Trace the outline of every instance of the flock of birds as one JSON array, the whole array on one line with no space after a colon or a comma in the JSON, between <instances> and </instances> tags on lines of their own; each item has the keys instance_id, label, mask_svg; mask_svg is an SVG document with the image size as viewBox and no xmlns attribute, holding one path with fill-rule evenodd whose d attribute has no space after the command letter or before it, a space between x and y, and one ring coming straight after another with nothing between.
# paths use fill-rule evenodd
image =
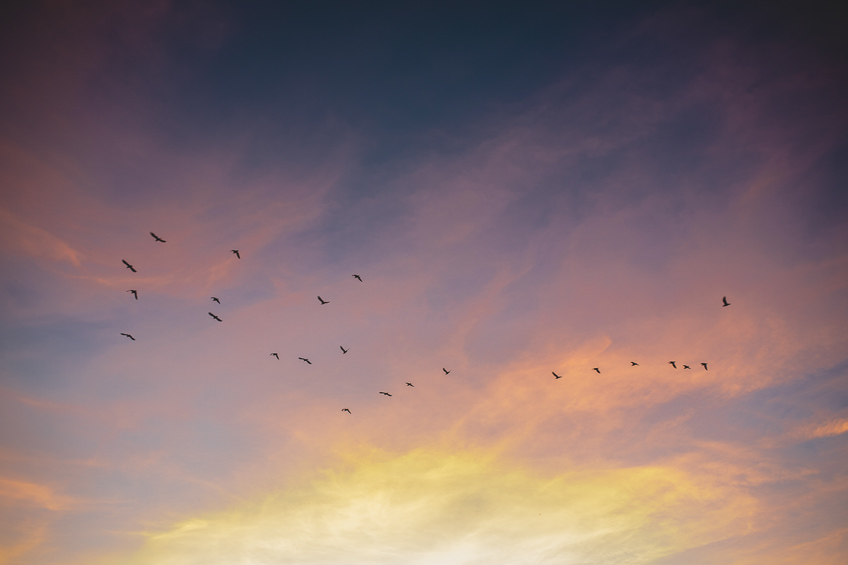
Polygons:
<instances>
[{"instance_id":1,"label":"flock of birds","mask_svg":"<svg viewBox=\"0 0 848 565\"><path fill-rule=\"evenodd\" d=\"M132 264L122 258L122 262L132 273L138 273ZM160 237L153 232L149 232L156 242L165 243L167 241ZM219 316L210 311L208 315L218 322L224 321ZM132 294L136 301L139 299L137 289L131 289L126 291ZM233 249L229 251L234 254L237 259L241 259L240 250ZM122 332L120 335L124 336L135 342L136 340L132 334ZM322 306L330 303L326 300L319 295L317 298ZM722 307L731 306L725 295L722 299ZM312 364L309 358L299 357L298 359L310 365ZM356 273L351 276L360 282L363 282L361 276ZM676 360L667 362L675 369L678 369ZM700 364L704 370L708 370L708 362L701 362ZM269 356L275 357L279 362L280 358L279 353L273 352ZM219 297L212 296L211 301L221 304ZM379 394L389 397L393 396L389 392L379 391ZM552 375L557 379L561 379L563 375L559 375L552 370ZM349 350L340 345L342 354L347 354ZM452 372L445 368L441 368L445 375L448 375ZM631 361L631 367L639 366L639 362ZM691 370L691 366L686 364L682 364L682 368ZM352 414L348 408L344 408L340 411ZM601 374L600 368L594 366L593 370ZM411 382L405 382L408 387L415 387Z\"/></svg>"}]
</instances>

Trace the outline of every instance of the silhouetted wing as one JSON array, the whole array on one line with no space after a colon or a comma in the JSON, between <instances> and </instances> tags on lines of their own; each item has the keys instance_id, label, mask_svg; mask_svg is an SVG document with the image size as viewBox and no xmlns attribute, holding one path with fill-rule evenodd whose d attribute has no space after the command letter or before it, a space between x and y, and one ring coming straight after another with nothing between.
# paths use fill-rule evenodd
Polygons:
<instances>
[{"instance_id":1,"label":"silhouetted wing","mask_svg":"<svg viewBox=\"0 0 848 565\"><path fill-rule=\"evenodd\" d=\"M238 259L240 259L240 255L239 250L232 250L230 251L236 255Z\"/></svg>"},{"instance_id":2,"label":"silhouetted wing","mask_svg":"<svg viewBox=\"0 0 848 565\"><path fill-rule=\"evenodd\" d=\"M158 242L165 242L167 241L163 239L156 235L155 233L151 232L150 231L150 235Z\"/></svg>"},{"instance_id":3,"label":"silhouetted wing","mask_svg":"<svg viewBox=\"0 0 848 565\"><path fill-rule=\"evenodd\" d=\"M122 260L122 261L126 266L128 268L133 272L137 272L132 265L127 262L126 260Z\"/></svg>"},{"instance_id":4,"label":"silhouetted wing","mask_svg":"<svg viewBox=\"0 0 848 565\"><path fill-rule=\"evenodd\" d=\"M212 300L219 304L220 304L220 300L216 297L212 296L214 297L211 297Z\"/></svg>"},{"instance_id":5,"label":"silhouetted wing","mask_svg":"<svg viewBox=\"0 0 848 565\"><path fill-rule=\"evenodd\" d=\"M558 375L554 372L552 372L552 375L557 379L561 378L562 377Z\"/></svg>"},{"instance_id":6,"label":"silhouetted wing","mask_svg":"<svg viewBox=\"0 0 848 565\"><path fill-rule=\"evenodd\" d=\"M122 333L120 334L129 338L134 341L135 341L135 338L131 335L127 333Z\"/></svg>"},{"instance_id":7,"label":"silhouetted wing","mask_svg":"<svg viewBox=\"0 0 848 565\"><path fill-rule=\"evenodd\" d=\"M340 411L346 412L350 414L351 414L350 410L346 408L345 408Z\"/></svg>"},{"instance_id":8,"label":"silhouetted wing","mask_svg":"<svg viewBox=\"0 0 848 565\"><path fill-rule=\"evenodd\" d=\"M406 385L410 387L414 387L414 385L412 383L408 382L406 382Z\"/></svg>"}]
</instances>

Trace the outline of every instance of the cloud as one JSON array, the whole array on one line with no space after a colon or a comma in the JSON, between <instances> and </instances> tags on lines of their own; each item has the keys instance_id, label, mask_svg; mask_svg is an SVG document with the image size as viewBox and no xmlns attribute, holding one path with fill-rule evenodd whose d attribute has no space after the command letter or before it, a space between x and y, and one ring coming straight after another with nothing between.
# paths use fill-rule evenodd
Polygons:
<instances>
[{"instance_id":1,"label":"cloud","mask_svg":"<svg viewBox=\"0 0 848 565\"><path fill-rule=\"evenodd\" d=\"M149 532L143 549L123 562L135 564L231 563L237 561L317 563L366 563L461 564L503 562L611 564L641 562L738 533L754 507L751 498L669 468L657 467L582 470L547 476L500 461L485 451L454 452L422 448L398 455L373 450L347 455L336 468L326 470L308 484L294 485L249 504L185 520L163 531Z\"/></svg>"}]
</instances>

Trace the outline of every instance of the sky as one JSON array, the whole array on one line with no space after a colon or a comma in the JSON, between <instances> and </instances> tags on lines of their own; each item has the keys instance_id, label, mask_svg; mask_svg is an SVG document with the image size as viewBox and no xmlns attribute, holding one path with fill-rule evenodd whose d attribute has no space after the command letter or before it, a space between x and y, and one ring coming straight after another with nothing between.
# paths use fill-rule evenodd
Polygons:
<instances>
[{"instance_id":1,"label":"sky","mask_svg":"<svg viewBox=\"0 0 848 565\"><path fill-rule=\"evenodd\" d=\"M0 42L0 565L326 565L470 565L498 563L538 565L836 565L848 562L848 50L846 10L827 3L680 1L614 2L286 2L40 0L3 5Z\"/></svg>"}]
</instances>

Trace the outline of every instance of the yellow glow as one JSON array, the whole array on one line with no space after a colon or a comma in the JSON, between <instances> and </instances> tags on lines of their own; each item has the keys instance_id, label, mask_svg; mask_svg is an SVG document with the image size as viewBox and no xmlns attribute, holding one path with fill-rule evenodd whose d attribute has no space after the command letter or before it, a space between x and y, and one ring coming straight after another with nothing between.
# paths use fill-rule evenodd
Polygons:
<instances>
[{"instance_id":1,"label":"yellow glow","mask_svg":"<svg viewBox=\"0 0 848 565\"><path fill-rule=\"evenodd\" d=\"M323 563L440 565L486 563L566 564L571 563L639 563L741 532L753 509L750 499L723 487L695 479L676 469L653 467L571 472L547 477L520 467L506 465L484 451L454 453L421 448L399 456L374 451L346 457L336 469L323 472L321 479L271 495L241 507L186 520L163 532L148 535L144 548L124 563L144 565Z\"/></svg>"}]
</instances>

